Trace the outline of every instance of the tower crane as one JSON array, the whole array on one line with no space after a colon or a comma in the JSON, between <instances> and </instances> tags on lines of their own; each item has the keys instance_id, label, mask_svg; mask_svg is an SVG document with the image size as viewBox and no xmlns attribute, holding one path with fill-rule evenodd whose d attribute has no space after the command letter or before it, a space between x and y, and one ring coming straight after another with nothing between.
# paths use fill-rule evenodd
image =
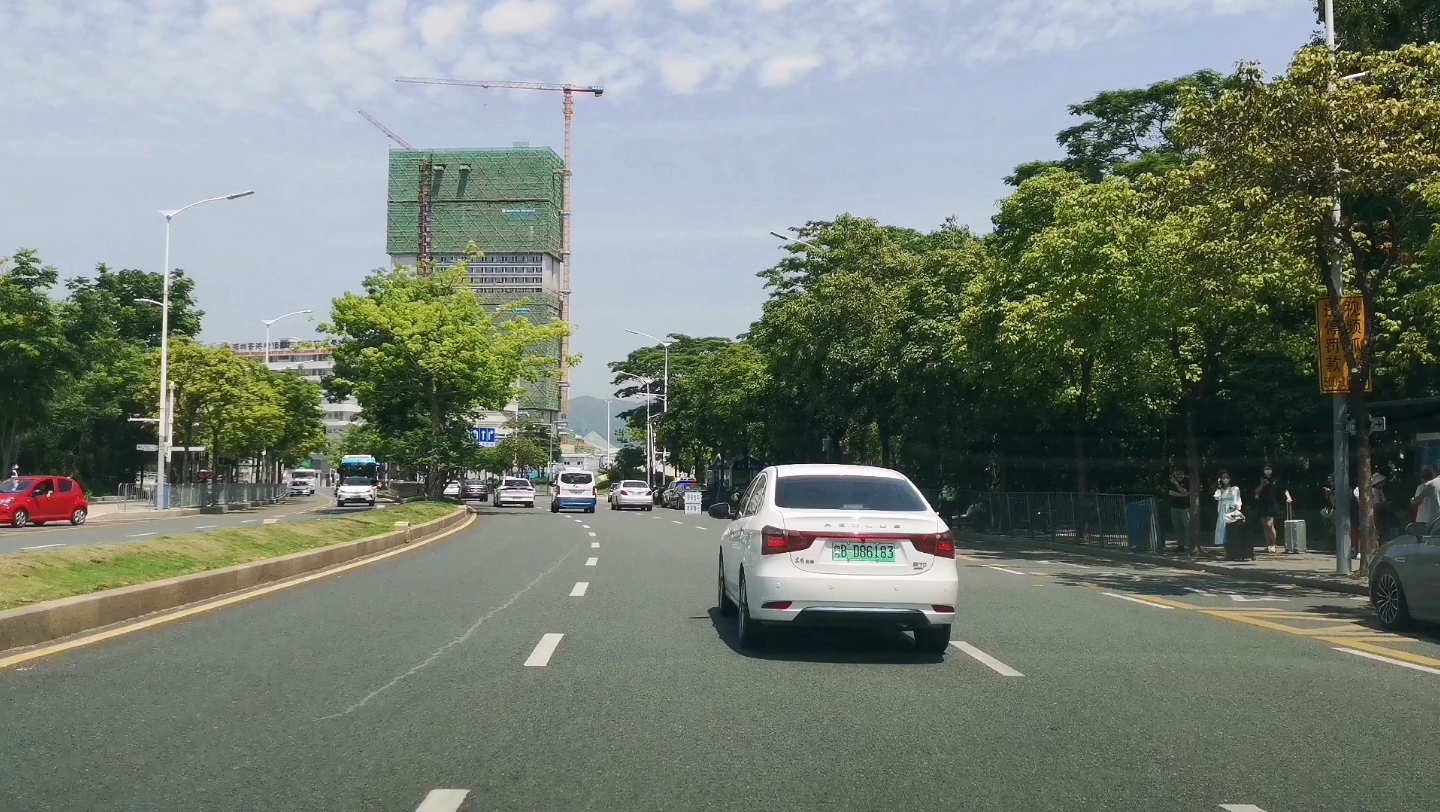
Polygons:
<instances>
[{"instance_id":1,"label":"tower crane","mask_svg":"<svg viewBox=\"0 0 1440 812\"><path fill-rule=\"evenodd\" d=\"M359 109L359 114L393 141L408 151L413 151L415 148L372 116L362 109Z\"/></svg>"},{"instance_id":2,"label":"tower crane","mask_svg":"<svg viewBox=\"0 0 1440 812\"><path fill-rule=\"evenodd\" d=\"M497 80L470 80L416 77L398 77L396 82L498 89L533 90L563 93L564 139L564 166L562 172L562 280L560 303L561 317L568 330L570 323L569 293L573 290L571 279L571 234L572 212L571 184L573 172L572 127L574 112L574 94L587 93L598 99L603 96L604 88L600 86ZM569 335L561 341L561 373L560 404L562 413L568 413L569 371L563 362L568 355Z\"/></svg>"}]
</instances>

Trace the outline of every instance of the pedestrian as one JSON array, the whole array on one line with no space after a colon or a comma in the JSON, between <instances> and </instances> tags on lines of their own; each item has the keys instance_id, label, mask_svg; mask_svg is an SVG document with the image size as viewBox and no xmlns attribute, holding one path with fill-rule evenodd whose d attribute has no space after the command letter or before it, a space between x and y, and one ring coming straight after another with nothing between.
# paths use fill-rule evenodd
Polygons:
<instances>
[{"instance_id":1,"label":"pedestrian","mask_svg":"<svg viewBox=\"0 0 1440 812\"><path fill-rule=\"evenodd\" d=\"M1188 482L1186 475L1177 467L1172 467L1168 491L1170 502L1170 515L1172 526L1176 534L1178 552L1185 552L1190 544L1190 512Z\"/></svg>"},{"instance_id":2,"label":"pedestrian","mask_svg":"<svg viewBox=\"0 0 1440 812\"><path fill-rule=\"evenodd\" d=\"M19 478L19 472L18 463L12 465L11 474L11 478Z\"/></svg>"},{"instance_id":3,"label":"pedestrian","mask_svg":"<svg viewBox=\"0 0 1440 812\"><path fill-rule=\"evenodd\" d=\"M1431 469L1425 469L1421 475L1421 481L1415 492L1411 502L1414 513L1414 521L1428 526L1433 521L1440 515L1440 478L1437 478L1437 472Z\"/></svg>"},{"instance_id":4,"label":"pedestrian","mask_svg":"<svg viewBox=\"0 0 1440 812\"><path fill-rule=\"evenodd\" d=\"M1272 466L1267 463L1263 469L1261 482L1255 491L1259 517L1266 543L1266 552L1273 554L1279 551L1277 542L1276 517L1280 511L1280 494L1284 494L1284 500L1287 505L1292 502L1290 493L1279 486Z\"/></svg>"},{"instance_id":5,"label":"pedestrian","mask_svg":"<svg viewBox=\"0 0 1440 812\"><path fill-rule=\"evenodd\" d=\"M1242 510L1243 503L1239 488L1231 484L1230 475L1225 471L1221 471L1217 481L1217 486L1213 496L1217 503L1217 517L1215 531L1215 544L1226 549L1227 560L1243 560L1253 558L1253 550L1243 550L1244 541L1239 527L1244 521Z\"/></svg>"}]
</instances>

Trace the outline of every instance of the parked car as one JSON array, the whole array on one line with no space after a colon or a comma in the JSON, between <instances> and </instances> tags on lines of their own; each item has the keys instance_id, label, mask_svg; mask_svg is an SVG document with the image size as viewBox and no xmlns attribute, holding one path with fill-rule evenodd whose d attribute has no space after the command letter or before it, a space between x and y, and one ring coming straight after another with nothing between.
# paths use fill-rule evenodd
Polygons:
<instances>
[{"instance_id":1,"label":"parked car","mask_svg":"<svg viewBox=\"0 0 1440 812\"><path fill-rule=\"evenodd\" d=\"M460 488L462 498L467 500L488 501L490 497L490 486L481 480L466 480Z\"/></svg>"},{"instance_id":2,"label":"parked car","mask_svg":"<svg viewBox=\"0 0 1440 812\"><path fill-rule=\"evenodd\" d=\"M630 508L635 508L647 511L653 510L654 502L654 492L647 483L637 480L624 480L611 488L609 499L611 510L622 510Z\"/></svg>"},{"instance_id":3,"label":"parked car","mask_svg":"<svg viewBox=\"0 0 1440 812\"><path fill-rule=\"evenodd\" d=\"M494 504L496 508L508 505L522 505L533 509L535 502L535 492L533 484L529 480L518 478L504 478L499 488L494 491Z\"/></svg>"},{"instance_id":4,"label":"parked car","mask_svg":"<svg viewBox=\"0 0 1440 812\"><path fill-rule=\"evenodd\" d=\"M761 644L765 624L793 627L811 625L883 628L913 631L918 650L939 654L948 648L959 588L952 533L909 479L895 471L878 467L827 464L768 466L757 475L733 511L727 502L711 506L711 516L733 519L723 534L719 552L717 601L722 613L738 616L738 644L746 649Z\"/></svg>"},{"instance_id":5,"label":"parked car","mask_svg":"<svg viewBox=\"0 0 1440 812\"><path fill-rule=\"evenodd\" d=\"M660 503L662 507L673 509L676 508L679 499L677 489L670 487L663 490L660 496Z\"/></svg>"},{"instance_id":6,"label":"parked car","mask_svg":"<svg viewBox=\"0 0 1440 812\"><path fill-rule=\"evenodd\" d=\"M579 469L561 471L557 479L556 492L551 505L551 512L557 512L567 509L579 509L591 514L595 512L598 499L598 490L595 472Z\"/></svg>"},{"instance_id":7,"label":"parked car","mask_svg":"<svg viewBox=\"0 0 1440 812\"><path fill-rule=\"evenodd\" d=\"M1387 542L1377 552L1370 579L1370 595L1381 625L1392 630L1404 629L1413 620L1440 622L1440 518L1427 524L1413 523L1406 528L1406 533Z\"/></svg>"},{"instance_id":8,"label":"parked car","mask_svg":"<svg viewBox=\"0 0 1440 812\"><path fill-rule=\"evenodd\" d=\"M378 490L376 485L367 477L346 477L335 490L336 507L342 507L352 503L365 503L372 507L376 504Z\"/></svg>"},{"instance_id":9,"label":"parked car","mask_svg":"<svg viewBox=\"0 0 1440 812\"><path fill-rule=\"evenodd\" d=\"M442 492L443 496L459 498L461 489L460 483L455 481L447 483L444 487Z\"/></svg>"},{"instance_id":10,"label":"parked car","mask_svg":"<svg viewBox=\"0 0 1440 812\"><path fill-rule=\"evenodd\" d=\"M82 487L73 479L57 476L27 476L9 478L0 483L0 523L7 523L17 528L33 525L39 526L51 521L68 521L74 525L84 524L88 515L88 502Z\"/></svg>"},{"instance_id":11,"label":"parked car","mask_svg":"<svg viewBox=\"0 0 1440 812\"><path fill-rule=\"evenodd\" d=\"M313 496L315 493L314 480L307 478L297 478L291 480L287 487L287 495L302 495Z\"/></svg>"}]
</instances>

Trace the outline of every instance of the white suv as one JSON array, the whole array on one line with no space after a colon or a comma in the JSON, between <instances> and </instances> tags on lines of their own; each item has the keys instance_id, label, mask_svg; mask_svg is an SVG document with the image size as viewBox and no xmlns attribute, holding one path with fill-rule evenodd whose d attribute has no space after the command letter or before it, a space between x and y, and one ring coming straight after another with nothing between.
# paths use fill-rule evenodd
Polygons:
<instances>
[{"instance_id":1,"label":"white suv","mask_svg":"<svg viewBox=\"0 0 1440 812\"><path fill-rule=\"evenodd\" d=\"M335 498L337 507L342 507L353 502L360 502L365 503L372 507L376 504L377 490L375 486L367 477L347 477L336 487Z\"/></svg>"},{"instance_id":2,"label":"white suv","mask_svg":"<svg viewBox=\"0 0 1440 812\"><path fill-rule=\"evenodd\" d=\"M734 517L721 538L718 578L718 603L723 614L738 614L738 635L741 648L760 644L763 625L864 627L912 630L919 650L940 653L948 647L958 591L953 535L906 476L888 469L845 465L790 465L765 468L733 508L723 503L710 509L715 517Z\"/></svg>"}]
</instances>

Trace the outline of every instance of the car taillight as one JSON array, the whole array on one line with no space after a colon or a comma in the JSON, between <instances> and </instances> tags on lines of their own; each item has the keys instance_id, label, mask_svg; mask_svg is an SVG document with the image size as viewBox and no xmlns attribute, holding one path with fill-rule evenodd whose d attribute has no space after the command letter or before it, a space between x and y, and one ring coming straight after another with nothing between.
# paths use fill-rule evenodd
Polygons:
<instances>
[{"instance_id":1,"label":"car taillight","mask_svg":"<svg viewBox=\"0 0 1440 812\"><path fill-rule=\"evenodd\" d=\"M761 609L785 610L788 609L792 606L792 601L769 601L763 603Z\"/></svg>"},{"instance_id":2,"label":"car taillight","mask_svg":"<svg viewBox=\"0 0 1440 812\"><path fill-rule=\"evenodd\" d=\"M762 531L762 554L767 555L808 550L816 537L812 534L807 534L796 531L786 531L768 525Z\"/></svg>"},{"instance_id":3,"label":"car taillight","mask_svg":"<svg viewBox=\"0 0 1440 812\"><path fill-rule=\"evenodd\" d=\"M932 605L932 609L937 613L943 613L947 614L954 613L954 607L949 605Z\"/></svg>"},{"instance_id":4,"label":"car taillight","mask_svg":"<svg viewBox=\"0 0 1440 812\"><path fill-rule=\"evenodd\" d=\"M953 536L949 531L937 534L928 534L914 536L910 539L917 552L934 555L938 557L954 559L955 554Z\"/></svg>"}]
</instances>

